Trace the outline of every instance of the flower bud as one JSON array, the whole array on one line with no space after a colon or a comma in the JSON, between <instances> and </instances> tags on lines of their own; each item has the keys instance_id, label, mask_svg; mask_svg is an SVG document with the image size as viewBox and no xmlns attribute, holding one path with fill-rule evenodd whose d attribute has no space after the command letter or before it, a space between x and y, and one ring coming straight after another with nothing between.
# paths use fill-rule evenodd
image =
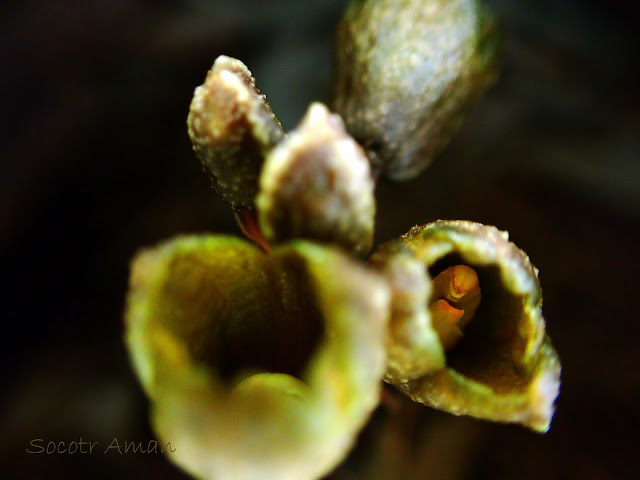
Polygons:
<instances>
[{"instance_id":1,"label":"flower bud","mask_svg":"<svg viewBox=\"0 0 640 480\"><path fill-rule=\"evenodd\" d=\"M169 458L198 478L250 480L261 478L279 480L311 480L323 476L345 457L359 431L378 402L386 357L384 345L389 309L389 291L384 279L338 250L300 241L276 248L268 256L246 241L220 236L184 236L140 253L133 262L126 311L126 340L133 366L152 404L152 422L158 436L175 447Z\"/></svg>"},{"instance_id":2,"label":"flower bud","mask_svg":"<svg viewBox=\"0 0 640 480\"><path fill-rule=\"evenodd\" d=\"M359 255L366 255L369 251L373 241L375 211L374 184L366 156L361 148L346 132L339 116L330 113L326 107L319 103L314 103L309 108L300 125L268 154L260 179L260 191L256 201L260 226L267 241L277 243L294 238L304 238L337 244Z\"/></svg>"},{"instance_id":3,"label":"flower bud","mask_svg":"<svg viewBox=\"0 0 640 480\"><path fill-rule=\"evenodd\" d=\"M429 320L422 322L423 327L438 335L442 350L446 350L445 365L426 368L419 372L412 368L403 380L403 371L387 374L386 380L415 400L430 406L459 415L468 415L495 421L520 423L543 433L549 428L560 383L560 363L547 335L541 311L542 298L537 273L526 254L509 241L506 233L491 227L467 221L439 221L413 229L401 238L381 246L371 259L384 271L401 255L419 261L433 281L426 289L428 298L422 303ZM392 328L407 330L410 321L396 316L408 303L394 292ZM428 354L429 359L438 358L441 349ZM406 303L399 306L395 304L399 300Z\"/></svg>"},{"instance_id":4,"label":"flower bud","mask_svg":"<svg viewBox=\"0 0 640 480\"><path fill-rule=\"evenodd\" d=\"M337 61L335 107L344 120L348 131L366 150L374 171L394 180L405 180L417 176L446 145L461 124L466 109L495 79L499 40L492 17L478 0L353 0L337 31Z\"/></svg>"},{"instance_id":5,"label":"flower bud","mask_svg":"<svg viewBox=\"0 0 640 480\"><path fill-rule=\"evenodd\" d=\"M216 60L203 85L196 88L187 120L189 134L195 151L203 166L210 176L214 188L220 197L231 205L236 210L253 208L255 195L258 189L258 179L265 155L284 137L284 131L271 109L264 96L257 88L251 73L241 61L225 56L220 56Z\"/></svg>"}]
</instances>

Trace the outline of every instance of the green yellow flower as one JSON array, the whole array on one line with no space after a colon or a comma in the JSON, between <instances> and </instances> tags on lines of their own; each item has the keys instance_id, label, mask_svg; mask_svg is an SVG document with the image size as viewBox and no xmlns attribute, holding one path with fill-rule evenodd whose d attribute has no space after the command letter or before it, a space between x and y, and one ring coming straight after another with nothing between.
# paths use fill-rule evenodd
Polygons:
<instances>
[{"instance_id":1,"label":"green yellow flower","mask_svg":"<svg viewBox=\"0 0 640 480\"><path fill-rule=\"evenodd\" d=\"M384 346L389 308L389 288L380 276L335 248L298 241L276 248L268 255L244 240L222 236L183 236L139 253L133 262L126 314L126 340L136 373L152 403L152 422L159 438L176 446L169 458L197 477L205 479L315 479L327 473L344 457L378 401L386 354Z\"/></svg>"},{"instance_id":2,"label":"green yellow flower","mask_svg":"<svg viewBox=\"0 0 640 480\"><path fill-rule=\"evenodd\" d=\"M400 238L382 245L370 260L382 273L392 272L393 312L391 323L389 366L385 379L418 402L459 415L468 415L495 421L520 423L543 433L549 428L559 387L560 363L545 330L545 323L541 312L542 298L537 272L526 254L509 241L506 233L491 227L467 221L438 221L412 230ZM404 285L418 275L420 288L410 297L404 297Z\"/></svg>"}]
</instances>

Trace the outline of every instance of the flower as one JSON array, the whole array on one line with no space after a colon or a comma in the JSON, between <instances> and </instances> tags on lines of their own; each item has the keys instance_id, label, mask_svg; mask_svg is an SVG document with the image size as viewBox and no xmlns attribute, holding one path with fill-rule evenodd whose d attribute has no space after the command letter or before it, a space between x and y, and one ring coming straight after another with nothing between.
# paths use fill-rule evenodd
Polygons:
<instances>
[{"instance_id":1,"label":"flower","mask_svg":"<svg viewBox=\"0 0 640 480\"><path fill-rule=\"evenodd\" d=\"M459 415L469 415L495 421L520 423L543 433L549 429L555 400L559 392L560 362L545 331L545 323L541 312L542 298L537 273L526 254L509 241L507 234L492 227L466 221L438 221L412 230L399 239L383 244L372 257L370 262L391 279L393 300L388 370L385 379L416 401ZM405 285L413 282L416 286L407 297Z\"/></svg>"},{"instance_id":2,"label":"flower","mask_svg":"<svg viewBox=\"0 0 640 480\"><path fill-rule=\"evenodd\" d=\"M126 339L133 365L152 404L152 422L159 437L177 446L169 458L200 479L316 479L327 473L347 454L356 436L378 403L386 359L385 343L391 291L383 277L351 254L362 256L369 252L373 241L375 202L369 162L362 148L347 134L341 119L319 103L312 104L299 127L286 136L246 67L239 60L219 56L202 86L196 89L187 122L194 149L220 197L231 205L244 232L263 249L233 237L209 235L182 236L140 253L133 262L126 314Z\"/></svg>"},{"instance_id":3,"label":"flower","mask_svg":"<svg viewBox=\"0 0 640 480\"><path fill-rule=\"evenodd\" d=\"M380 276L335 248L297 241L276 248L268 255L244 240L223 236L181 236L138 254L133 263L126 313L126 341L136 373L152 403L152 423L159 437L176 447L169 458L200 479L314 479L328 472L346 455L356 435L378 402L386 355L384 347L389 307L389 288Z\"/></svg>"}]
</instances>

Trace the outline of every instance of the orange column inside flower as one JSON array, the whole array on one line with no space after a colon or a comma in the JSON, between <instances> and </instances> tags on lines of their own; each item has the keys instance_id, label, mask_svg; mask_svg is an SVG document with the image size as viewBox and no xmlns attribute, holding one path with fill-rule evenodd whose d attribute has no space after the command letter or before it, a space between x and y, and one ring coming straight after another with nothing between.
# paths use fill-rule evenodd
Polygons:
<instances>
[{"instance_id":1,"label":"orange column inside flower","mask_svg":"<svg viewBox=\"0 0 640 480\"><path fill-rule=\"evenodd\" d=\"M436 276L432 282L432 298L429 308L434 328L437 332L446 351L450 350L459 342L463 335L463 329L473 317L480 303L481 297L480 285L477 274L471 267L464 265L457 265L448 268Z\"/></svg>"}]
</instances>

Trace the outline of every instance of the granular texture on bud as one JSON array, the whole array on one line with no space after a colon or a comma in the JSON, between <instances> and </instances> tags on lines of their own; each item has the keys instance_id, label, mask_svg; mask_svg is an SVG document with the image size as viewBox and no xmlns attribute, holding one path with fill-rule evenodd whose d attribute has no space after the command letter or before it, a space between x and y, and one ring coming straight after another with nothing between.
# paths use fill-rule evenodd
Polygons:
<instances>
[{"instance_id":1,"label":"granular texture on bud","mask_svg":"<svg viewBox=\"0 0 640 480\"><path fill-rule=\"evenodd\" d=\"M205 170L209 173L214 188L220 197L236 209L252 209L258 188L258 178L265 156L284 136L284 131L267 102L265 97L257 88L249 70L241 61L225 56L219 56L208 73L204 84L196 88L187 120L189 134L195 151Z\"/></svg>"},{"instance_id":2,"label":"granular texture on bud","mask_svg":"<svg viewBox=\"0 0 640 480\"><path fill-rule=\"evenodd\" d=\"M125 318L127 347L135 370L151 402L153 427L161 440L180 446L167 457L198 478L249 480L260 478L279 480L310 480L322 477L344 458L359 432L378 402L386 355L384 346L389 310L389 289L381 277L338 249L297 241L276 248L268 256L246 241L223 236L182 236L140 253L133 261Z\"/></svg>"},{"instance_id":3,"label":"granular texture on bud","mask_svg":"<svg viewBox=\"0 0 640 480\"><path fill-rule=\"evenodd\" d=\"M337 30L337 62L335 104L336 111L342 116L351 135L363 145L372 163L373 170L395 180L405 180L417 176L446 145L461 124L465 110L495 79L499 42L494 20L478 0L354 0Z\"/></svg>"},{"instance_id":4,"label":"granular texture on bud","mask_svg":"<svg viewBox=\"0 0 640 480\"><path fill-rule=\"evenodd\" d=\"M369 252L373 241L375 209L374 182L371 176L369 163L363 150L347 133L339 116L330 113L326 107L319 103L314 103L309 108L300 125L269 153L260 177L260 191L256 201L261 229L268 242L278 243L293 238L302 238L323 241L336 244L359 255L364 255Z\"/></svg>"},{"instance_id":5,"label":"granular texture on bud","mask_svg":"<svg viewBox=\"0 0 640 480\"><path fill-rule=\"evenodd\" d=\"M466 221L439 221L413 229L399 239L382 245L373 257L387 263L392 262L398 251L410 251L414 259L419 260L433 279L424 307L431 321L425 323L438 334L443 349L447 350L445 368L434 368L409 381L398 381L392 377L386 379L415 400L430 406L459 415L468 415L495 421L520 423L540 432L548 431L560 385L560 363L547 335L541 311L542 297L536 270L525 253L508 240L507 234L492 227ZM457 333L442 329L438 322L450 321L458 329ZM393 305L394 312L400 307Z\"/></svg>"}]
</instances>

